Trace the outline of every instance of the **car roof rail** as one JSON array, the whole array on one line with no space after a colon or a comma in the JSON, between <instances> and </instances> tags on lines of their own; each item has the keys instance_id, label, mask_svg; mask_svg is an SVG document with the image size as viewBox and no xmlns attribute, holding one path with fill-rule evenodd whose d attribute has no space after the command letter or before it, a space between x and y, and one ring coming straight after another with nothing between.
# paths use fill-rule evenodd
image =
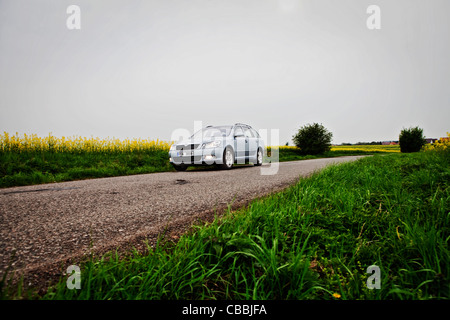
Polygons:
<instances>
[{"instance_id":1,"label":"car roof rail","mask_svg":"<svg viewBox=\"0 0 450 320\"><path fill-rule=\"evenodd\" d=\"M235 125L243 125L251 127L249 125L242 123L235 123Z\"/></svg>"}]
</instances>

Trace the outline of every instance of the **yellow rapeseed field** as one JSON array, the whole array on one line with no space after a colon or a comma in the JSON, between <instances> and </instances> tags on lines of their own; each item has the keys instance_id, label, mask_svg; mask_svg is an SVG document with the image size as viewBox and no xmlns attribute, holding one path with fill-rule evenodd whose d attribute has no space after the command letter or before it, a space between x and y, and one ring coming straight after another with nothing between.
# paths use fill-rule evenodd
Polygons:
<instances>
[{"instance_id":1,"label":"yellow rapeseed field","mask_svg":"<svg viewBox=\"0 0 450 320\"><path fill-rule=\"evenodd\" d=\"M144 151L169 150L171 143L166 141L145 139L136 138L132 139L124 139L108 138L104 139L91 137L92 138L74 136L57 138L51 134L45 137L40 137L35 134L27 134L19 135L17 132L14 136L5 132L0 135L0 151L5 152L11 151L16 152L40 152L44 151L76 153L81 152L94 152L117 153Z\"/></svg>"},{"instance_id":2,"label":"yellow rapeseed field","mask_svg":"<svg viewBox=\"0 0 450 320\"><path fill-rule=\"evenodd\" d=\"M173 142L168 142L157 139L156 140L136 138L130 139L105 138L91 137L90 138L77 136L67 137L56 137L51 134L44 137L40 137L35 134L26 134L20 135L16 132L15 136L5 132L0 135L0 151L6 152L10 151L19 152L40 152L44 151L61 152L95 152L120 153L142 151L168 151ZM330 151L348 151L379 152L401 152L398 145L345 145L343 146L332 146ZM450 133L447 133L447 137L440 139L434 143L426 146L424 150L442 150L450 147ZM298 148L295 146L278 146L278 150L293 150ZM269 151L275 147L268 147Z\"/></svg>"},{"instance_id":3,"label":"yellow rapeseed field","mask_svg":"<svg viewBox=\"0 0 450 320\"><path fill-rule=\"evenodd\" d=\"M430 151L439 151L448 150L450 147L450 132L447 132L447 137L440 138L440 139L436 141L432 144L429 144L425 146L425 150Z\"/></svg>"},{"instance_id":4,"label":"yellow rapeseed field","mask_svg":"<svg viewBox=\"0 0 450 320\"><path fill-rule=\"evenodd\" d=\"M374 152L400 152L400 148L399 145L347 145L349 146L344 145L342 146L333 146L331 147L331 151L355 151Z\"/></svg>"},{"instance_id":5,"label":"yellow rapeseed field","mask_svg":"<svg viewBox=\"0 0 450 320\"><path fill-rule=\"evenodd\" d=\"M400 152L400 148L399 145L347 145L349 146L346 145L342 146L331 146L331 151L351 151L376 152ZM281 146L277 147L280 150L294 150L299 149L295 146ZM272 147L268 147L269 150Z\"/></svg>"}]
</instances>

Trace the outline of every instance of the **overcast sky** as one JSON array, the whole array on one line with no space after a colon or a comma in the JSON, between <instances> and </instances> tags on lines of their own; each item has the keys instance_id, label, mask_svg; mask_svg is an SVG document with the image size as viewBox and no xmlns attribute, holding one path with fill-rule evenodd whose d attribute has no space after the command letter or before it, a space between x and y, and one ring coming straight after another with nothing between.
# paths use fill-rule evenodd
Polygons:
<instances>
[{"instance_id":1,"label":"overcast sky","mask_svg":"<svg viewBox=\"0 0 450 320\"><path fill-rule=\"evenodd\" d=\"M421 126L427 137L439 138L450 130L450 0L393 0L163 0L151 1L122 0L94 1L74 0L48 1L0 0L0 131L62 136L135 137L169 140L174 129L185 128L192 132L195 121L202 121L203 125L241 122L250 124L257 129L280 129L280 144L290 143L293 134L303 125L317 121L334 133L333 143L366 141L397 140L402 127ZM66 25L67 7L73 3L81 8L81 30L69 30ZM369 30L366 24L369 14L365 11L371 3L381 7L381 30Z\"/></svg>"}]
</instances>

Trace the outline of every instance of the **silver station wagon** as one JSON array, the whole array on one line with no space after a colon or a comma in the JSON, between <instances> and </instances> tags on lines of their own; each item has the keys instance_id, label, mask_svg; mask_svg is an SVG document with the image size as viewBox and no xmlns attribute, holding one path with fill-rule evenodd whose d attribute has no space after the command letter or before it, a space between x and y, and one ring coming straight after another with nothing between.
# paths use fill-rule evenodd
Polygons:
<instances>
[{"instance_id":1,"label":"silver station wagon","mask_svg":"<svg viewBox=\"0 0 450 320\"><path fill-rule=\"evenodd\" d=\"M264 142L257 131L250 126L245 124L237 123L233 125L215 126L208 126L197 132L189 138L172 145L169 152L170 162L178 172L186 170L188 166L195 165L218 165L224 169L231 169L234 164L243 164L252 163L256 166L260 166L263 162L264 148Z\"/></svg>"}]
</instances>

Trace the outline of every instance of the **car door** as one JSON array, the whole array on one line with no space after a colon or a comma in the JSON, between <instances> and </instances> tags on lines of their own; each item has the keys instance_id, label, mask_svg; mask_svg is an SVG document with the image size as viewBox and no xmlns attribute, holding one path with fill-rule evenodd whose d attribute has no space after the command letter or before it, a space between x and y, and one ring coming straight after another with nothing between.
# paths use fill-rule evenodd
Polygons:
<instances>
[{"instance_id":1,"label":"car door","mask_svg":"<svg viewBox=\"0 0 450 320\"><path fill-rule=\"evenodd\" d=\"M259 134L255 129L251 128L250 127L250 131L254 134L252 135L256 138L255 139L257 146L257 150L260 147L264 148L264 141L263 143L262 139Z\"/></svg>"},{"instance_id":2,"label":"car door","mask_svg":"<svg viewBox=\"0 0 450 320\"><path fill-rule=\"evenodd\" d=\"M234 132L234 136L235 152L236 162L239 164L245 163L245 159L246 141L243 130L242 130L241 126L236 126Z\"/></svg>"},{"instance_id":3,"label":"car door","mask_svg":"<svg viewBox=\"0 0 450 320\"><path fill-rule=\"evenodd\" d=\"M247 150L245 155L247 159L252 159L252 160L256 158L257 146L257 140L254 136L250 128L248 127L243 127L244 133L244 135L246 139L246 146Z\"/></svg>"}]
</instances>

